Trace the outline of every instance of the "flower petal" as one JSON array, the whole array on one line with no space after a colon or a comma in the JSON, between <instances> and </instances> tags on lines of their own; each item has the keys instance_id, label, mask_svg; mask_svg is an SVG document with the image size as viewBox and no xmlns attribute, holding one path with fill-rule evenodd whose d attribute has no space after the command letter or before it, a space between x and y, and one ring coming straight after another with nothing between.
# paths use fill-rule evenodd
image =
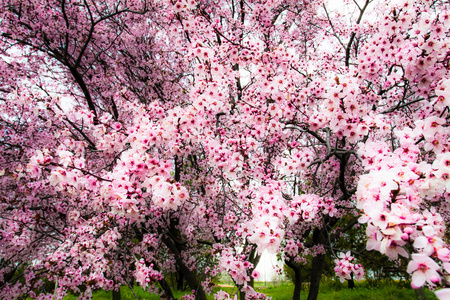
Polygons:
<instances>
[{"instance_id":1,"label":"flower petal","mask_svg":"<svg viewBox=\"0 0 450 300\"><path fill-rule=\"evenodd\" d=\"M426 281L426 277L425 273L424 273L420 271L417 271L413 273L412 278L412 282L411 282L414 288L419 288L424 285L425 281Z\"/></svg>"},{"instance_id":2,"label":"flower petal","mask_svg":"<svg viewBox=\"0 0 450 300\"><path fill-rule=\"evenodd\" d=\"M450 288L446 288L448 289L443 289L435 291L435 293L439 300L445 300L450 299Z\"/></svg>"}]
</instances>

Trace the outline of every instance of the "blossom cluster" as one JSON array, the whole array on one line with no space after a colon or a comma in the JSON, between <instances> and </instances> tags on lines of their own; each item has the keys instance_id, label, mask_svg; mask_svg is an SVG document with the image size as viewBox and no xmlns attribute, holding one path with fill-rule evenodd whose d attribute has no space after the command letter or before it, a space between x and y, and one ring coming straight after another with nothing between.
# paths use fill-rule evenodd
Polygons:
<instances>
[{"instance_id":1,"label":"blossom cluster","mask_svg":"<svg viewBox=\"0 0 450 300\"><path fill-rule=\"evenodd\" d=\"M244 225L246 229L245 234L249 241L257 245L258 252L261 253L266 250L270 253L276 253L284 237L283 222L285 217L286 207L280 191L274 186L268 185L270 186L260 186L257 190L252 209L253 215L256 217Z\"/></svg>"},{"instance_id":2,"label":"blossom cluster","mask_svg":"<svg viewBox=\"0 0 450 300\"><path fill-rule=\"evenodd\" d=\"M146 263L143 259L140 260L135 263L136 268L134 276L136 280L136 282L140 284L140 286L144 287L145 288L150 282L154 281L158 281L162 279L162 275L157 270L156 272L153 268L153 264L149 264L148 267Z\"/></svg>"},{"instance_id":3,"label":"blossom cluster","mask_svg":"<svg viewBox=\"0 0 450 300\"><path fill-rule=\"evenodd\" d=\"M254 267L252 263L248 262L245 255L234 254L234 249L223 249L221 253L219 265L219 270L228 272L228 273L236 284L240 286L247 287L248 283L251 279L251 277L256 278L259 276L257 271L253 271Z\"/></svg>"},{"instance_id":4,"label":"blossom cluster","mask_svg":"<svg viewBox=\"0 0 450 300\"><path fill-rule=\"evenodd\" d=\"M354 259L349 250L347 253L340 253L339 258L334 261L336 266L335 266L334 270L336 274L340 279L341 282L344 282L346 280L351 280L354 276L357 281L361 281L364 275L364 270L361 264L357 264L353 263Z\"/></svg>"}]
</instances>

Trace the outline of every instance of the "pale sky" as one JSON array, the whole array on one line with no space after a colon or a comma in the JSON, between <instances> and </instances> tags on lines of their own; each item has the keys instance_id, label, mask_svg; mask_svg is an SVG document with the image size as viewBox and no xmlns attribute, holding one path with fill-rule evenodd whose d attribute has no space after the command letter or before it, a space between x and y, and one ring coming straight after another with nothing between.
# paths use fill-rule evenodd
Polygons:
<instances>
[{"instance_id":1,"label":"pale sky","mask_svg":"<svg viewBox=\"0 0 450 300\"><path fill-rule=\"evenodd\" d=\"M258 265L257 264L256 271L260 272L260 277L255 280L258 281L271 281L276 278L277 275L275 271L275 268L283 268L284 262L281 262L277 261L277 258L275 254L271 254L266 251L264 251L262 255Z\"/></svg>"}]
</instances>

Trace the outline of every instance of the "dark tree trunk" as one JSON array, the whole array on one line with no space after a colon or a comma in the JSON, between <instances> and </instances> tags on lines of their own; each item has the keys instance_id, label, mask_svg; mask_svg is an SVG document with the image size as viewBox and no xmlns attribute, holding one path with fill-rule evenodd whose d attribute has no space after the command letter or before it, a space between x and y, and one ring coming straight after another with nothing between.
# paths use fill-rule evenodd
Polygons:
<instances>
[{"instance_id":1,"label":"dark tree trunk","mask_svg":"<svg viewBox=\"0 0 450 300\"><path fill-rule=\"evenodd\" d=\"M300 296L302 289L302 274L300 270L294 269L295 275L294 289L294 293L292 296L292 300L300 300Z\"/></svg>"},{"instance_id":2,"label":"dark tree trunk","mask_svg":"<svg viewBox=\"0 0 450 300\"><path fill-rule=\"evenodd\" d=\"M164 299L176 299L173 295L172 290L166 279L164 277L160 280L158 280L158 284L159 283L164 294ZM153 261L152 262L154 270L159 271L160 271L160 269L157 264Z\"/></svg>"},{"instance_id":3,"label":"dark tree trunk","mask_svg":"<svg viewBox=\"0 0 450 300\"><path fill-rule=\"evenodd\" d=\"M292 300L300 300L302 284L301 270L299 269L294 269L295 275L295 280L294 284L295 286Z\"/></svg>"},{"instance_id":4,"label":"dark tree trunk","mask_svg":"<svg viewBox=\"0 0 450 300\"><path fill-rule=\"evenodd\" d=\"M310 288L307 300L317 300L319 292L320 282L324 268L325 260L325 254L321 254L314 257L313 256L311 274L310 284Z\"/></svg>"},{"instance_id":5,"label":"dark tree trunk","mask_svg":"<svg viewBox=\"0 0 450 300\"><path fill-rule=\"evenodd\" d=\"M239 291L239 299L241 300L245 300L246 298L246 293L244 292Z\"/></svg>"},{"instance_id":6,"label":"dark tree trunk","mask_svg":"<svg viewBox=\"0 0 450 300\"><path fill-rule=\"evenodd\" d=\"M112 299L115 300L121 300L121 295L120 288L117 290L114 289L112 295Z\"/></svg>"},{"instance_id":7,"label":"dark tree trunk","mask_svg":"<svg viewBox=\"0 0 450 300\"><path fill-rule=\"evenodd\" d=\"M165 279L166 278L162 278L162 279L158 281L164 293L164 299L168 299L172 300L176 299L173 295L172 291L169 285Z\"/></svg>"},{"instance_id":8,"label":"dark tree trunk","mask_svg":"<svg viewBox=\"0 0 450 300\"><path fill-rule=\"evenodd\" d=\"M254 268L255 270L260 260L261 256L261 255L256 252L256 248L252 250L251 257L252 258L250 262L253 264ZM254 287L254 279L253 277L249 277L251 278L249 284L253 289Z\"/></svg>"},{"instance_id":9,"label":"dark tree trunk","mask_svg":"<svg viewBox=\"0 0 450 300\"><path fill-rule=\"evenodd\" d=\"M307 300L317 300L319 292L320 282L323 273L325 262L325 254L319 254L314 256L312 261L312 265L310 281L310 288ZM325 245L327 241L327 232L325 228L320 229L316 228L313 233L313 239L314 245ZM324 225L325 227L331 220L327 220Z\"/></svg>"},{"instance_id":10,"label":"dark tree trunk","mask_svg":"<svg viewBox=\"0 0 450 300\"><path fill-rule=\"evenodd\" d=\"M195 291L195 299L198 300L207 300L206 294L199 280L197 279L196 274L187 268L182 261L181 257L177 259L177 263L180 267L180 268L183 273L186 280L190 287L191 288ZM178 262L179 261L181 261L182 266L180 266L180 262Z\"/></svg>"},{"instance_id":11,"label":"dark tree trunk","mask_svg":"<svg viewBox=\"0 0 450 300\"><path fill-rule=\"evenodd\" d=\"M300 296L302 289L302 273L300 269L294 269L295 275L294 289L294 293L292 296L292 300L300 300Z\"/></svg>"},{"instance_id":12,"label":"dark tree trunk","mask_svg":"<svg viewBox=\"0 0 450 300\"><path fill-rule=\"evenodd\" d=\"M351 279L346 280L348 281L348 287L349 289L353 289L355 286L354 280L353 278L354 276L352 271L351 275Z\"/></svg>"},{"instance_id":13,"label":"dark tree trunk","mask_svg":"<svg viewBox=\"0 0 450 300\"><path fill-rule=\"evenodd\" d=\"M184 290L184 284L183 286L184 281L184 277L182 272L180 271L178 271L177 286L177 290Z\"/></svg>"},{"instance_id":14,"label":"dark tree trunk","mask_svg":"<svg viewBox=\"0 0 450 300\"><path fill-rule=\"evenodd\" d=\"M176 242L172 240L173 239L165 234L162 239L164 243L170 250L174 256L176 261L176 265L183 274L184 277L191 289L195 291L195 300L207 300L206 294L202 286L195 273L188 268L185 264L182 258L181 253L181 249L179 249L180 246L176 244Z\"/></svg>"},{"instance_id":15,"label":"dark tree trunk","mask_svg":"<svg viewBox=\"0 0 450 300\"><path fill-rule=\"evenodd\" d=\"M252 248L251 248L248 261L253 264L255 270L260 260L261 256L256 250L256 247L252 246ZM240 290L242 287L243 286L238 286L239 292L239 299L241 300L245 300L246 298L246 294L245 292L241 292ZM251 277L250 278L249 286L253 288L254 288L254 279L255 278Z\"/></svg>"},{"instance_id":16,"label":"dark tree trunk","mask_svg":"<svg viewBox=\"0 0 450 300\"><path fill-rule=\"evenodd\" d=\"M293 295L292 300L300 300L302 284L301 269L301 265L291 260L286 260L285 262L287 266L291 268L294 272L295 276L294 281L294 291Z\"/></svg>"}]
</instances>

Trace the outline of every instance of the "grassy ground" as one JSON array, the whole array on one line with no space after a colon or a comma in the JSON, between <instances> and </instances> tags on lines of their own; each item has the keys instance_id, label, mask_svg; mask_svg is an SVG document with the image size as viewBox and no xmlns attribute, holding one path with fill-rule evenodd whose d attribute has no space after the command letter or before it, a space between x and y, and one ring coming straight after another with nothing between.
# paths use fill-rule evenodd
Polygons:
<instances>
[{"instance_id":1,"label":"grassy ground","mask_svg":"<svg viewBox=\"0 0 450 300\"><path fill-rule=\"evenodd\" d=\"M339 282L332 281L321 284L318 300L325 300L331 299L336 300L386 300L417 299L415 291L406 284L391 282L388 283L384 282L367 282L357 283L353 290L347 289L345 284L340 284ZM255 287L256 290L264 293L274 300L291 300L294 288L293 284L289 283L274 284L268 283L266 284L258 282ZM137 286L134 291L139 300L156 300L161 298L157 295L149 294ZM98 291L94 293L93 300L112 300L112 292ZM129 288L123 287L121 290L122 300L135 300L134 295ZM229 293L236 292L236 288L230 287L221 287L219 288ZM308 291L306 287L301 291L301 299L303 300L307 298ZM437 299L432 292L426 291L427 300ZM72 295L65 297L65 300L76 300L77 296ZM175 291L175 297L180 298L185 292ZM208 299L214 299L211 294ZM219 289L215 287L215 292Z\"/></svg>"},{"instance_id":2,"label":"grassy ground","mask_svg":"<svg viewBox=\"0 0 450 300\"><path fill-rule=\"evenodd\" d=\"M401 284L393 282L373 283L367 282L357 283L353 290L347 288L345 284L336 284L336 282L326 282L321 284L318 300L326 300L330 299L337 300L385 300L416 299L417 297L414 290L407 284ZM277 286L270 286L266 288L261 288L260 292L263 292L274 300L291 300L294 289L294 285L285 283ZM437 299L433 293L429 291L425 291L427 299L431 300ZM308 290L305 286L301 293L301 299L307 299Z\"/></svg>"}]
</instances>

